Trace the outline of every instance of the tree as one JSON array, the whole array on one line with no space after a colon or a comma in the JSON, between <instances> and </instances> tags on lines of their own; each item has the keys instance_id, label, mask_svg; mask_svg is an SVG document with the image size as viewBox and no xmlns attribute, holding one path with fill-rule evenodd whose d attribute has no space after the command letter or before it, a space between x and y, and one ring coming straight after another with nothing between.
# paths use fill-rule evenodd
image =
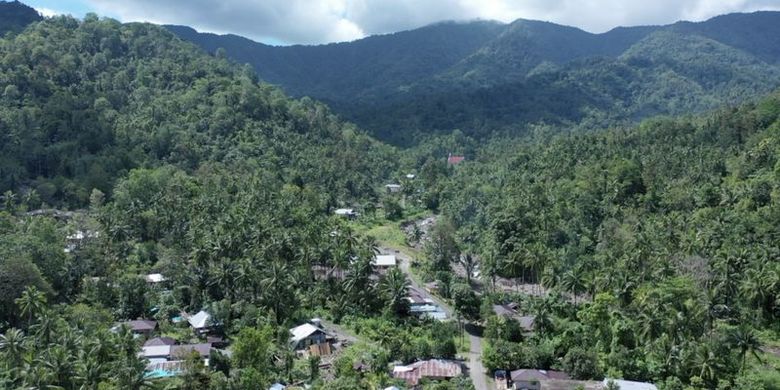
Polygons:
<instances>
[{"instance_id":1,"label":"tree","mask_svg":"<svg viewBox=\"0 0 780 390\"><path fill-rule=\"evenodd\" d=\"M233 353L232 360L236 368L241 369L252 369L263 381L263 386L267 385L272 377L273 372L273 357L277 348L273 342L274 338L274 333L272 327L254 328L247 327L240 330L233 344Z\"/></svg>"},{"instance_id":2,"label":"tree","mask_svg":"<svg viewBox=\"0 0 780 390\"><path fill-rule=\"evenodd\" d=\"M563 367L566 372L574 378L582 380L593 379L598 377L597 357L594 353L581 348L572 348L565 354L563 361Z\"/></svg>"},{"instance_id":3,"label":"tree","mask_svg":"<svg viewBox=\"0 0 780 390\"><path fill-rule=\"evenodd\" d=\"M408 314L409 308L409 303L407 299L408 291L410 285L404 273L399 268L393 268L385 275L380 284L380 289L384 296L387 303L386 306L395 314L399 316L404 316Z\"/></svg>"},{"instance_id":4,"label":"tree","mask_svg":"<svg viewBox=\"0 0 780 390\"><path fill-rule=\"evenodd\" d=\"M761 347L761 343L756 336L753 329L746 325L741 325L729 332L729 337L728 339L733 348L739 349L740 363L740 374L744 373L747 355L751 353L760 363L762 360L758 353Z\"/></svg>"},{"instance_id":5,"label":"tree","mask_svg":"<svg viewBox=\"0 0 780 390\"><path fill-rule=\"evenodd\" d=\"M0 321L7 321L14 323L18 318L15 300L23 295L26 288L31 286L44 293L52 293L48 283L43 278L38 268L32 263L30 259L22 257L8 257L6 258L0 258ZM32 305L38 302L33 300Z\"/></svg>"},{"instance_id":6,"label":"tree","mask_svg":"<svg viewBox=\"0 0 780 390\"><path fill-rule=\"evenodd\" d=\"M426 244L425 250L431 263L432 270L437 271L449 271L451 263L455 261L459 256L459 249L455 237L455 229L451 222L441 218L431 230L429 239Z\"/></svg>"},{"instance_id":7,"label":"tree","mask_svg":"<svg viewBox=\"0 0 780 390\"><path fill-rule=\"evenodd\" d=\"M459 316L471 321L479 319L480 307L480 301L471 287L464 284L457 284L453 289L453 293L454 309Z\"/></svg>"},{"instance_id":8,"label":"tree","mask_svg":"<svg viewBox=\"0 0 780 390\"><path fill-rule=\"evenodd\" d=\"M27 286L20 297L14 301L20 310L20 315L27 317L27 325L31 324L33 319L37 317L45 309L46 299L45 295L34 286Z\"/></svg>"}]
</instances>

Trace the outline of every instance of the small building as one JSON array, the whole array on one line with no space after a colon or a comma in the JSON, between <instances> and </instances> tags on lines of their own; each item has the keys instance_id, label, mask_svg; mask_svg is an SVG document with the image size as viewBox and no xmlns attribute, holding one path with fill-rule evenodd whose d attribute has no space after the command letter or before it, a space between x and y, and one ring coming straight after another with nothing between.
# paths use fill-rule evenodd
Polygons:
<instances>
[{"instance_id":1,"label":"small building","mask_svg":"<svg viewBox=\"0 0 780 390\"><path fill-rule=\"evenodd\" d=\"M207 365L212 347L209 343L201 344L166 345L159 345L143 346L139 355L150 362L146 369L151 371L150 367L154 367L156 364L169 362L182 361L190 354L194 352L201 356L205 360Z\"/></svg>"},{"instance_id":2,"label":"small building","mask_svg":"<svg viewBox=\"0 0 780 390\"><path fill-rule=\"evenodd\" d=\"M606 389L606 387L610 381L614 382L618 386L620 390L658 390L656 386L652 383L640 382L629 381L616 379L608 379L603 380L603 385Z\"/></svg>"},{"instance_id":3,"label":"small building","mask_svg":"<svg viewBox=\"0 0 780 390\"><path fill-rule=\"evenodd\" d=\"M406 179L411 180L413 180L417 177L415 176L417 175L409 173L411 174L406 174L405 177Z\"/></svg>"},{"instance_id":4,"label":"small building","mask_svg":"<svg viewBox=\"0 0 780 390\"><path fill-rule=\"evenodd\" d=\"M157 328L157 322L152 320L134 320L121 323L115 326L112 330L118 330L122 326L128 327L134 335L143 337L148 338Z\"/></svg>"},{"instance_id":5,"label":"small building","mask_svg":"<svg viewBox=\"0 0 780 390\"><path fill-rule=\"evenodd\" d=\"M396 267L397 263L396 255L377 255L373 261L373 265L378 268L382 268L386 269Z\"/></svg>"},{"instance_id":6,"label":"small building","mask_svg":"<svg viewBox=\"0 0 780 390\"><path fill-rule=\"evenodd\" d=\"M448 157L447 161L448 165L452 166L460 164L461 162L465 160L465 156L453 156L451 153Z\"/></svg>"},{"instance_id":7,"label":"small building","mask_svg":"<svg viewBox=\"0 0 780 390\"><path fill-rule=\"evenodd\" d=\"M507 303L509 304L493 305L493 311L496 315L517 321L525 334L534 332L535 316L531 315L521 315L518 311L519 306L515 303Z\"/></svg>"},{"instance_id":8,"label":"small building","mask_svg":"<svg viewBox=\"0 0 780 390\"><path fill-rule=\"evenodd\" d=\"M327 342L327 333L322 329L309 323L306 323L291 329L290 330L291 335L290 343L295 350L301 350L313 345L321 344Z\"/></svg>"},{"instance_id":9,"label":"small building","mask_svg":"<svg viewBox=\"0 0 780 390\"><path fill-rule=\"evenodd\" d=\"M385 186L387 193L397 193L401 191L402 187L401 185L397 184L387 184Z\"/></svg>"},{"instance_id":10,"label":"small building","mask_svg":"<svg viewBox=\"0 0 780 390\"><path fill-rule=\"evenodd\" d=\"M334 214L338 216L347 218L351 219L357 217L357 213L353 209L349 208L339 208L334 211Z\"/></svg>"},{"instance_id":11,"label":"small building","mask_svg":"<svg viewBox=\"0 0 780 390\"><path fill-rule=\"evenodd\" d=\"M201 309L201 311L192 316L190 316L187 320L191 327L199 334L208 333L212 328L211 319L211 315L207 312Z\"/></svg>"},{"instance_id":12,"label":"small building","mask_svg":"<svg viewBox=\"0 0 780 390\"><path fill-rule=\"evenodd\" d=\"M445 321L448 317L446 313L433 299L429 298L425 292L415 287L409 287L407 299L409 302L409 313L421 317L428 317L440 321Z\"/></svg>"},{"instance_id":13,"label":"small building","mask_svg":"<svg viewBox=\"0 0 780 390\"><path fill-rule=\"evenodd\" d=\"M462 368L460 363L454 361L435 359L419 361L409 365L398 365L393 368L392 377L404 380L410 386L417 386L422 378L426 378L432 380L448 380L462 375Z\"/></svg>"},{"instance_id":14,"label":"small building","mask_svg":"<svg viewBox=\"0 0 780 390\"><path fill-rule=\"evenodd\" d=\"M269 387L269 390L285 390L286 388L286 386L285 386L280 383L275 383Z\"/></svg>"},{"instance_id":15,"label":"small building","mask_svg":"<svg viewBox=\"0 0 780 390\"><path fill-rule=\"evenodd\" d=\"M551 380L567 380L571 379L566 372L549 370L527 369L519 369L510 372L508 379L511 383L511 388L508 382L507 388L518 390L540 390L542 387L542 383Z\"/></svg>"},{"instance_id":16,"label":"small building","mask_svg":"<svg viewBox=\"0 0 780 390\"><path fill-rule=\"evenodd\" d=\"M167 277L166 279L162 274L158 273L151 273L153 274L148 274L144 276L145 281L150 284L158 284L167 281Z\"/></svg>"}]
</instances>

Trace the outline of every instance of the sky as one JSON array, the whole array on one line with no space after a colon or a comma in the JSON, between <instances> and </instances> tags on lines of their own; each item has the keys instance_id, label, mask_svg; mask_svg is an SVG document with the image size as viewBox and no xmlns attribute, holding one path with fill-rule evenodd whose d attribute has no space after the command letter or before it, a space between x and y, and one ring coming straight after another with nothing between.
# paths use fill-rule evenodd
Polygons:
<instances>
[{"instance_id":1,"label":"sky","mask_svg":"<svg viewBox=\"0 0 780 390\"><path fill-rule=\"evenodd\" d=\"M317 44L355 40L366 36L406 30L445 20L494 20L510 22L519 18L548 21L577 27L595 33L605 32L615 27L655 24L667 24L681 20L700 21L725 13L764 10L780 10L780 0L21 0L45 15L69 14L80 18L89 11L125 22L143 21L161 24L175 24L191 26L199 31L222 34L231 33L269 44Z\"/></svg>"}]
</instances>

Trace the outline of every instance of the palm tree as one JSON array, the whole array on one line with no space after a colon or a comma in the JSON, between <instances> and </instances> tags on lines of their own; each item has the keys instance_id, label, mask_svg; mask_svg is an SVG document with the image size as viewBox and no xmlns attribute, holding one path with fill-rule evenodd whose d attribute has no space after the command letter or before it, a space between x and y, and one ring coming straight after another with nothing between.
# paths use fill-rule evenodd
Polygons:
<instances>
[{"instance_id":1,"label":"palm tree","mask_svg":"<svg viewBox=\"0 0 780 390\"><path fill-rule=\"evenodd\" d=\"M286 318L286 310L289 309L294 298L294 292L292 289L294 285L289 266L284 262L279 260L272 261L260 283L264 294L264 300L267 306L272 308L278 324L283 323Z\"/></svg>"},{"instance_id":2,"label":"palm tree","mask_svg":"<svg viewBox=\"0 0 780 390\"><path fill-rule=\"evenodd\" d=\"M18 306L22 315L27 317L27 325L31 324L33 319L37 317L44 310L46 303L46 298L43 292L39 291L35 286L26 286L20 297L15 300L16 305Z\"/></svg>"},{"instance_id":3,"label":"palm tree","mask_svg":"<svg viewBox=\"0 0 780 390\"><path fill-rule=\"evenodd\" d=\"M24 334L21 330L14 328L10 328L4 334L0 335L0 350L5 356L5 361L10 364L17 364L21 361L21 357L26 353L27 349L26 340Z\"/></svg>"},{"instance_id":4,"label":"palm tree","mask_svg":"<svg viewBox=\"0 0 780 390\"><path fill-rule=\"evenodd\" d=\"M577 266L566 271L563 275L561 279L561 286L567 291L571 293L574 299L574 304L577 305L578 295L586 288L583 276L581 272Z\"/></svg>"},{"instance_id":5,"label":"palm tree","mask_svg":"<svg viewBox=\"0 0 780 390\"><path fill-rule=\"evenodd\" d=\"M394 268L387 273L380 285L380 289L385 296L388 302L388 305L396 315L404 315L408 313L409 307L407 299L408 289L410 285L405 275L398 268Z\"/></svg>"},{"instance_id":6,"label":"palm tree","mask_svg":"<svg viewBox=\"0 0 780 390\"><path fill-rule=\"evenodd\" d=\"M740 373L744 372L746 361L747 354L752 354L761 363L761 359L758 353L762 345L756 336L753 329L747 325L743 325L738 327L729 333L729 341L733 348L739 349L740 353L741 364Z\"/></svg>"}]
</instances>

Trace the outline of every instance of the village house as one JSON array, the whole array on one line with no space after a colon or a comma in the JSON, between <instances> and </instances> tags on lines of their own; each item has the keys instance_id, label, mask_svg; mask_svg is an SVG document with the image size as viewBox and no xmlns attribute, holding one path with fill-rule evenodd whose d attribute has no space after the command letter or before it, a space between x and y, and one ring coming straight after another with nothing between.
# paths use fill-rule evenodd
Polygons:
<instances>
[{"instance_id":1,"label":"village house","mask_svg":"<svg viewBox=\"0 0 780 390\"><path fill-rule=\"evenodd\" d=\"M462 375L462 368L460 362L436 359L419 361L409 365L398 365L393 368L392 377L404 380L410 386L414 387L418 385L421 379L425 378L431 380L448 380Z\"/></svg>"},{"instance_id":2,"label":"village house","mask_svg":"<svg viewBox=\"0 0 780 390\"><path fill-rule=\"evenodd\" d=\"M148 338L156 330L158 325L156 321L150 320L132 320L121 323L117 325L112 328L113 331L117 331L123 326L128 327L135 337L139 337Z\"/></svg>"},{"instance_id":3,"label":"village house","mask_svg":"<svg viewBox=\"0 0 780 390\"><path fill-rule=\"evenodd\" d=\"M166 279L162 274L158 273L152 273L150 274L144 275L144 280L148 283L154 285L163 283L167 281L167 277Z\"/></svg>"},{"instance_id":4,"label":"village house","mask_svg":"<svg viewBox=\"0 0 780 390\"><path fill-rule=\"evenodd\" d=\"M296 350L303 350L313 345L323 344L327 342L327 334L323 329L310 323L306 323L290 329L291 336L290 341L291 346Z\"/></svg>"},{"instance_id":5,"label":"village house","mask_svg":"<svg viewBox=\"0 0 780 390\"><path fill-rule=\"evenodd\" d=\"M206 334L212 331L214 327L211 320L211 315L207 312L202 310L194 315L186 317L188 322L192 328L197 334L201 335Z\"/></svg>"},{"instance_id":6,"label":"village house","mask_svg":"<svg viewBox=\"0 0 780 390\"><path fill-rule=\"evenodd\" d=\"M535 316L529 315L521 315L518 311L519 306L515 303L508 303L510 304L497 305L493 305L493 311L496 315L517 321L525 334L534 333Z\"/></svg>"},{"instance_id":7,"label":"village house","mask_svg":"<svg viewBox=\"0 0 780 390\"><path fill-rule=\"evenodd\" d=\"M409 302L409 310L411 314L423 317L427 317L435 319L439 321L444 321L448 318L446 312L431 299L427 295L425 292L415 287L409 287L407 299Z\"/></svg>"},{"instance_id":8,"label":"village house","mask_svg":"<svg viewBox=\"0 0 780 390\"><path fill-rule=\"evenodd\" d=\"M375 268L382 269L389 269L397 266L397 260L395 255L382 254L378 255L374 258L373 264Z\"/></svg>"},{"instance_id":9,"label":"village house","mask_svg":"<svg viewBox=\"0 0 780 390\"><path fill-rule=\"evenodd\" d=\"M356 218L358 213L353 210L355 209L347 208L339 208L334 211L334 214L338 216L343 217L350 219Z\"/></svg>"},{"instance_id":10,"label":"village house","mask_svg":"<svg viewBox=\"0 0 780 390\"><path fill-rule=\"evenodd\" d=\"M183 362L191 353L197 353L200 357L204 359L204 364L208 367L211 353L212 345L207 342L202 344L166 345L155 345L143 346L139 356L144 358L149 361L146 368L149 377L167 377L177 375L183 371Z\"/></svg>"},{"instance_id":11,"label":"village house","mask_svg":"<svg viewBox=\"0 0 780 390\"><path fill-rule=\"evenodd\" d=\"M448 165L453 166L460 164L461 162L465 160L465 156L453 156L451 153L448 157L447 162Z\"/></svg>"},{"instance_id":12,"label":"village house","mask_svg":"<svg viewBox=\"0 0 780 390\"><path fill-rule=\"evenodd\" d=\"M542 384L549 381L562 380L567 380L571 379L569 375L561 371L529 369L519 369L510 372L506 379L507 383L507 389L520 390L542 390Z\"/></svg>"}]
</instances>

